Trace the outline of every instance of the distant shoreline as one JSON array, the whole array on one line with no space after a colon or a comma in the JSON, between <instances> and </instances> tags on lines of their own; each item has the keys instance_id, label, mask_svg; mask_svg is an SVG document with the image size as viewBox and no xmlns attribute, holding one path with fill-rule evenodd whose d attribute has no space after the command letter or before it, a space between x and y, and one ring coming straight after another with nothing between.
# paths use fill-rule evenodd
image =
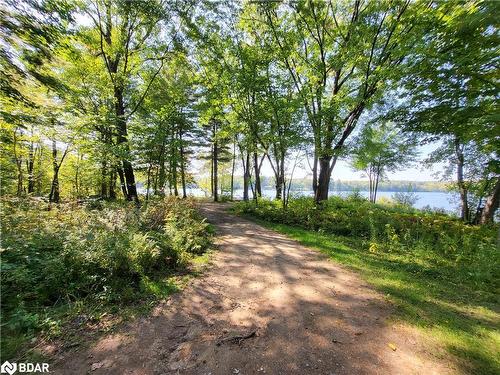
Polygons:
<instances>
[{"instance_id":1,"label":"distant shoreline","mask_svg":"<svg viewBox=\"0 0 500 375\"><path fill-rule=\"evenodd\" d=\"M436 181L417 181L392 180L379 182L378 192L440 192L447 193L451 191L450 186L450 182ZM329 191L340 192L369 191L369 182L362 180L331 180ZM295 192L302 192L312 190L312 179L308 178L298 178L293 180L290 191ZM261 176L261 185L262 189L275 189L274 177L265 176ZM243 189L243 178L240 176L235 176L234 181L234 190ZM223 183L223 190L227 190L230 185L228 176L224 176Z\"/></svg>"}]
</instances>

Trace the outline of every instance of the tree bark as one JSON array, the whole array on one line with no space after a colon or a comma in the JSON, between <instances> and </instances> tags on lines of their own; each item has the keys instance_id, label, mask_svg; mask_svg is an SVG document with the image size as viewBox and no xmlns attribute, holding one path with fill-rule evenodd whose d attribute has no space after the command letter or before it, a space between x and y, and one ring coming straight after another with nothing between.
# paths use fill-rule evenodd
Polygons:
<instances>
[{"instance_id":1,"label":"tree bark","mask_svg":"<svg viewBox=\"0 0 500 375\"><path fill-rule=\"evenodd\" d=\"M455 150L457 166L457 185L459 190L461 202L461 220L468 222L469 220L469 213L467 193L468 193L465 184L463 172L464 166L464 157L462 147L458 138L455 141Z\"/></svg>"},{"instance_id":2,"label":"tree bark","mask_svg":"<svg viewBox=\"0 0 500 375\"><path fill-rule=\"evenodd\" d=\"M318 184L318 157L315 150L314 157L313 166L312 170L313 174L312 181L312 187L315 198L317 194Z\"/></svg>"},{"instance_id":3,"label":"tree bark","mask_svg":"<svg viewBox=\"0 0 500 375\"><path fill-rule=\"evenodd\" d=\"M35 184L34 173L34 161L35 157L34 148L34 143L32 140L30 143L28 158L27 164L28 180L28 194L30 194L34 193Z\"/></svg>"},{"instance_id":4,"label":"tree bark","mask_svg":"<svg viewBox=\"0 0 500 375\"><path fill-rule=\"evenodd\" d=\"M127 187L127 193L128 191L127 199L139 203L139 200L137 192L134 172L133 167L130 161L126 160L123 160L122 163L124 171L125 180Z\"/></svg>"},{"instance_id":5,"label":"tree bark","mask_svg":"<svg viewBox=\"0 0 500 375\"><path fill-rule=\"evenodd\" d=\"M255 185L255 193L256 197L261 197L262 195L261 183L260 176L260 170L259 159L257 153L257 151L254 151L253 155L254 161Z\"/></svg>"},{"instance_id":6,"label":"tree bark","mask_svg":"<svg viewBox=\"0 0 500 375\"><path fill-rule=\"evenodd\" d=\"M127 198L128 194L127 190L127 186L125 182L125 178L124 176L123 169L120 167L119 166L117 170L118 172L119 178L122 192L125 198Z\"/></svg>"},{"instance_id":7,"label":"tree bark","mask_svg":"<svg viewBox=\"0 0 500 375\"><path fill-rule=\"evenodd\" d=\"M107 178L107 162L104 158L101 162L101 190L100 194L102 198L107 198L108 193Z\"/></svg>"},{"instance_id":8,"label":"tree bark","mask_svg":"<svg viewBox=\"0 0 500 375\"><path fill-rule=\"evenodd\" d=\"M175 129L172 129L170 133L170 156L169 163L170 167L169 180L169 184L170 190L174 190L174 196L178 197L178 176L177 172L178 162L178 158L176 146L177 136Z\"/></svg>"},{"instance_id":9,"label":"tree bark","mask_svg":"<svg viewBox=\"0 0 500 375\"><path fill-rule=\"evenodd\" d=\"M232 165L231 171L230 194L230 198L232 202L234 198L234 175L235 171L236 151L236 139L234 139L233 142L233 146Z\"/></svg>"},{"instance_id":10,"label":"tree bark","mask_svg":"<svg viewBox=\"0 0 500 375\"><path fill-rule=\"evenodd\" d=\"M289 183L289 187L288 191L286 190L287 186L286 184L287 184L285 177L285 154L283 151L280 166L280 170L281 170L280 174L281 184L281 194L284 202L286 203L287 199L288 201L289 192L291 185L292 180L290 179Z\"/></svg>"},{"instance_id":11,"label":"tree bark","mask_svg":"<svg viewBox=\"0 0 500 375\"><path fill-rule=\"evenodd\" d=\"M43 144L44 143L40 142L38 148L38 160L37 165L38 163L37 171L37 175L35 179L36 189L36 193L37 195L41 195L42 189L42 184L43 164Z\"/></svg>"},{"instance_id":12,"label":"tree bark","mask_svg":"<svg viewBox=\"0 0 500 375\"><path fill-rule=\"evenodd\" d=\"M16 161L18 171L17 182L17 196L20 197L22 196L24 192L23 183L22 161L20 158L18 161Z\"/></svg>"},{"instance_id":13,"label":"tree bark","mask_svg":"<svg viewBox=\"0 0 500 375\"><path fill-rule=\"evenodd\" d=\"M214 139L213 144L213 191L212 193L214 202L218 202L218 150L218 143L216 139Z\"/></svg>"},{"instance_id":14,"label":"tree bark","mask_svg":"<svg viewBox=\"0 0 500 375\"><path fill-rule=\"evenodd\" d=\"M152 162L150 161L147 172L147 176L146 193L146 201L150 200L149 199L149 195L150 187L151 176Z\"/></svg>"},{"instance_id":15,"label":"tree bark","mask_svg":"<svg viewBox=\"0 0 500 375\"><path fill-rule=\"evenodd\" d=\"M331 167L330 165L331 157L327 156L328 157L323 157L319 159L319 175L317 183L317 188L315 198L316 203L319 203L324 200L327 200L328 198L329 185L331 172Z\"/></svg>"},{"instance_id":16,"label":"tree bark","mask_svg":"<svg viewBox=\"0 0 500 375\"><path fill-rule=\"evenodd\" d=\"M213 180L214 174L214 167L213 150L213 146L212 144L210 159L210 195L213 199L214 185L214 178Z\"/></svg>"},{"instance_id":17,"label":"tree bark","mask_svg":"<svg viewBox=\"0 0 500 375\"><path fill-rule=\"evenodd\" d=\"M156 182L155 180L155 187L154 189L156 194L164 195L165 193L164 189L165 187L166 174L165 171L165 139L163 139L162 144L159 151L159 167L158 178Z\"/></svg>"},{"instance_id":18,"label":"tree bark","mask_svg":"<svg viewBox=\"0 0 500 375\"><path fill-rule=\"evenodd\" d=\"M492 223L494 220L494 216L499 207L500 199L500 177L498 177L494 188L491 194L487 199L484 207L482 211L480 222L482 224Z\"/></svg>"},{"instance_id":19,"label":"tree bark","mask_svg":"<svg viewBox=\"0 0 500 375\"><path fill-rule=\"evenodd\" d=\"M115 189L116 185L116 168L111 168L109 178L109 199L113 199L112 200L116 199L116 193Z\"/></svg>"},{"instance_id":20,"label":"tree bark","mask_svg":"<svg viewBox=\"0 0 500 375\"><path fill-rule=\"evenodd\" d=\"M113 26L112 22L111 5L106 3L105 6L105 14L106 16L104 21L105 27L101 24L101 18L98 23L101 33L101 53L114 88L115 109L117 137L117 146L123 145L125 157L121 161L121 168L119 173L123 192L126 200L133 200L139 203L133 166L129 159L130 157L130 149L127 137L127 120L125 114L124 89L118 77L118 69L121 57L125 54L125 65L128 57L128 45L126 45L124 51L120 50L112 59L103 48L103 39L110 48L113 42L112 35L112 30ZM128 14L125 15L128 19Z\"/></svg>"},{"instance_id":21,"label":"tree bark","mask_svg":"<svg viewBox=\"0 0 500 375\"><path fill-rule=\"evenodd\" d=\"M54 174L51 186L51 190L49 196L49 201L55 203L59 203L60 199L60 195L59 182L58 176L59 168L54 168Z\"/></svg>"},{"instance_id":22,"label":"tree bark","mask_svg":"<svg viewBox=\"0 0 500 375\"><path fill-rule=\"evenodd\" d=\"M116 86L114 90L115 104L115 111L118 135L117 136L117 144L122 145L123 143L126 157L122 159L122 165L125 182L127 194L125 198L130 201L135 200L133 201L139 202L136 186L134 171L132 164L128 159L130 156L130 149L127 137L127 122L125 116L125 109L123 97L123 90Z\"/></svg>"},{"instance_id":23,"label":"tree bark","mask_svg":"<svg viewBox=\"0 0 500 375\"><path fill-rule=\"evenodd\" d=\"M16 129L13 134L13 151L16 165L18 173L17 174L17 196L22 196L23 192L23 182L22 163L22 159L17 153L17 129Z\"/></svg>"},{"instance_id":24,"label":"tree bark","mask_svg":"<svg viewBox=\"0 0 500 375\"><path fill-rule=\"evenodd\" d=\"M63 155L60 162L58 162L57 157L57 145L55 140L53 140L52 143L53 168L53 177L51 186L51 190L49 196L49 202L59 203L60 199L60 191L58 174L62 163L67 152L67 148Z\"/></svg>"},{"instance_id":25,"label":"tree bark","mask_svg":"<svg viewBox=\"0 0 500 375\"><path fill-rule=\"evenodd\" d=\"M177 164L175 161L172 165L172 184L174 192L174 196L178 197L179 196L177 180Z\"/></svg>"},{"instance_id":26,"label":"tree bark","mask_svg":"<svg viewBox=\"0 0 500 375\"><path fill-rule=\"evenodd\" d=\"M158 184L159 176L158 178L159 173L159 169L157 166L155 169L153 181L153 191L156 196L158 193Z\"/></svg>"},{"instance_id":27,"label":"tree bark","mask_svg":"<svg viewBox=\"0 0 500 375\"><path fill-rule=\"evenodd\" d=\"M373 198L374 184L373 173L372 165L370 164L367 169L367 172L369 180L369 199L373 204Z\"/></svg>"},{"instance_id":28,"label":"tree bark","mask_svg":"<svg viewBox=\"0 0 500 375\"><path fill-rule=\"evenodd\" d=\"M185 157L183 139L182 135L182 131L179 131L180 151L180 160L181 178L182 192L182 196L183 198L187 198L186 184L185 171Z\"/></svg>"},{"instance_id":29,"label":"tree bark","mask_svg":"<svg viewBox=\"0 0 500 375\"><path fill-rule=\"evenodd\" d=\"M375 179L374 194L373 199L373 203L376 203L378 187L380 178L380 173L377 169L377 171Z\"/></svg>"},{"instance_id":30,"label":"tree bark","mask_svg":"<svg viewBox=\"0 0 500 375\"><path fill-rule=\"evenodd\" d=\"M244 161L243 166L244 170L243 187L243 200L248 202L249 198L249 193L250 173L250 155L247 151L246 157L246 161Z\"/></svg>"},{"instance_id":31,"label":"tree bark","mask_svg":"<svg viewBox=\"0 0 500 375\"><path fill-rule=\"evenodd\" d=\"M284 183L285 183L284 178L284 156L283 154L279 160L278 158L278 162L276 168L277 173L275 177L276 177L275 185L276 191L276 200L281 200L281 199L283 195Z\"/></svg>"}]
</instances>

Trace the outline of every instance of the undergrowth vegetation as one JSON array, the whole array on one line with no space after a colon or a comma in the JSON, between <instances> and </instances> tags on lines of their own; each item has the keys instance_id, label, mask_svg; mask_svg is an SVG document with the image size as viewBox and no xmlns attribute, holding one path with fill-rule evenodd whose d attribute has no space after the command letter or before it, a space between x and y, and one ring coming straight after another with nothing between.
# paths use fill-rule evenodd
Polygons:
<instances>
[{"instance_id":1,"label":"undergrowth vegetation","mask_svg":"<svg viewBox=\"0 0 500 375\"><path fill-rule=\"evenodd\" d=\"M173 199L156 200L138 209L134 204L97 202L85 205L69 204L53 206L49 209L48 204L40 201L3 198L1 202L2 232L1 264L2 302L2 357L11 357L17 354L24 344L41 330L57 334L61 329L61 324L75 305L98 306L122 306L142 300L163 297L176 288L168 277L187 267L192 258L205 252L211 245L212 228L199 215L192 201Z\"/></svg>"},{"instance_id":2,"label":"undergrowth vegetation","mask_svg":"<svg viewBox=\"0 0 500 375\"><path fill-rule=\"evenodd\" d=\"M280 202L260 200L256 207L255 202L241 202L233 206L236 212L257 220L264 225L288 235L307 246L319 249L333 259L354 269L381 291L397 306L398 316L411 325L423 329L435 339L439 346L455 356L457 366L467 373L494 374L500 372L500 359L497 352L500 344L498 302L500 254L497 243L498 225L484 226L467 225L455 218L441 213L422 211L400 206L378 205L356 197L346 199L331 197L318 208L310 197L291 200L285 211Z\"/></svg>"},{"instance_id":3,"label":"undergrowth vegetation","mask_svg":"<svg viewBox=\"0 0 500 375\"><path fill-rule=\"evenodd\" d=\"M417 263L427 265L428 269L434 269L439 273L448 274L463 281L476 284L492 284L497 276L499 255L497 247L497 226L472 226L444 213L418 210L398 205L378 205L356 196L350 198L332 197L318 206L309 198L299 198L291 200L285 211L279 201L260 200L256 206L254 202L236 204L235 209L241 212L248 213L265 220L299 227L321 233L352 237L358 240L361 249L371 253L382 253L386 252L410 254Z\"/></svg>"}]
</instances>

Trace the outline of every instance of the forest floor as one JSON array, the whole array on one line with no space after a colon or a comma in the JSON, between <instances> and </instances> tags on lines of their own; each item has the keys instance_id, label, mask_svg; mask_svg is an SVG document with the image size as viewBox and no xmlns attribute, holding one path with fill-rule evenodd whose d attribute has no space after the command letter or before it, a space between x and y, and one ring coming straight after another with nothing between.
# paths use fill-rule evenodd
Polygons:
<instances>
[{"instance_id":1,"label":"forest floor","mask_svg":"<svg viewBox=\"0 0 500 375\"><path fill-rule=\"evenodd\" d=\"M157 306L150 315L127 323L111 334L102 337L84 347L61 354L56 362L51 365L51 372L61 374L344 374L444 374L456 372L454 364L449 362L445 351L435 342L404 323L392 318L394 308L385 297L370 287L353 272L329 260L326 256L302 246L295 241L243 218L226 213L225 205L205 203L202 208L203 212L216 229L218 250L213 256L212 263L201 277L195 278L182 292L175 294Z\"/></svg>"}]
</instances>

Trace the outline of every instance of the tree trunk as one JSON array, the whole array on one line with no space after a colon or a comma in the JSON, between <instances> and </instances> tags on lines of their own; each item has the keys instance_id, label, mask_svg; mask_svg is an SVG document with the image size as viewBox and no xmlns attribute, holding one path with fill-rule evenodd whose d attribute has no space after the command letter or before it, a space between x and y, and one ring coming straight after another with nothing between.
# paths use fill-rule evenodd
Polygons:
<instances>
[{"instance_id":1,"label":"tree trunk","mask_svg":"<svg viewBox=\"0 0 500 375\"><path fill-rule=\"evenodd\" d=\"M216 139L215 139L213 143L213 194L213 198L214 202L218 202L218 150L218 143Z\"/></svg>"},{"instance_id":2,"label":"tree trunk","mask_svg":"<svg viewBox=\"0 0 500 375\"><path fill-rule=\"evenodd\" d=\"M182 134L183 133L179 132L180 146L180 161L181 175L182 195L183 198L187 198L186 184L185 171L185 158Z\"/></svg>"},{"instance_id":3,"label":"tree trunk","mask_svg":"<svg viewBox=\"0 0 500 375\"><path fill-rule=\"evenodd\" d=\"M230 194L230 198L232 202L234 198L234 174L235 170L236 150L236 141L234 138L233 145L232 165L231 171Z\"/></svg>"},{"instance_id":4,"label":"tree trunk","mask_svg":"<svg viewBox=\"0 0 500 375\"><path fill-rule=\"evenodd\" d=\"M127 199L128 200L132 201L133 200L139 204L139 200L136 187L135 178L133 167L130 161L126 160L123 160L122 163L124 172L125 180L127 186L127 190L128 194Z\"/></svg>"},{"instance_id":5,"label":"tree trunk","mask_svg":"<svg viewBox=\"0 0 500 375\"><path fill-rule=\"evenodd\" d=\"M118 172L121 188L123 194L125 198L126 199L128 195L127 188L123 171L121 167L118 167Z\"/></svg>"},{"instance_id":6,"label":"tree trunk","mask_svg":"<svg viewBox=\"0 0 500 375\"><path fill-rule=\"evenodd\" d=\"M276 193L276 200L281 200L282 196L283 198L285 180L284 177L284 155L281 155L280 159L277 160L276 172L277 172L275 177L276 179L275 183Z\"/></svg>"},{"instance_id":7,"label":"tree trunk","mask_svg":"<svg viewBox=\"0 0 500 375\"><path fill-rule=\"evenodd\" d=\"M59 203L60 199L59 181L58 176L59 168L54 168L54 174L51 186L51 192L50 190L49 200L50 202Z\"/></svg>"},{"instance_id":8,"label":"tree trunk","mask_svg":"<svg viewBox=\"0 0 500 375\"><path fill-rule=\"evenodd\" d=\"M24 192L23 183L22 161L20 158L19 161L16 162L18 171L17 182L17 196L20 197L22 196Z\"/></svg>"},{"instance_id":9,"label":"tree trunk","mask_svg":"<svg viewBox=\"0 0 500 375\"><path fill-rule=\"evenodd\" d=\"M253 154L254 159L254 163L255 183L255 196L257 197L261 197L262 195L261 183L260 176L260 169L258 157L256 150Z\"/></svg>"},{"instance_id":10,"label":"tree trunk","mask_svg":"<svg viewBox=\"0 0 500 375\"><path fill-rule=\"evenodd\" d=\"M174 196L178 197L178 177L177 170L178 164L177 141L177 134L175 130L176 129L172 129L170 133L170 157L169 161L170 169L169 177L170 189L174 191Z\"/></svg>"},{"instance_id":11,"label":"tree trunk","mask_svg":"<svg viewBox=\"0 0 500 375\"><path fill-rule=\"evenodd\" d=\"M379 183L380 176L380 172L377 171L375 179L374 191L373 198L373 203L376 203L378 187Z\"/></svg>"},{"instance_id":12,"label":"tree trunk","mask_svg":"<svg viewBox=\"0 0 500 375\"><path fill-rule=\"evenodd\" d=\"M166 135L162 140L161 146L159 148L159 152L158 159L159 167L155 177L154 184L154 195L165 195L165 183L166 179L165 166L165 145L166 139L165 141Z\"/></svg>"},{"instance_id":13,"label":"tree trunk","mask_svg":"<svg viewBox=\"0 0 500 375\"><path fill-rule=\"evenodd\" d=\"M59 203L60 198L59 181L58 179L59 167L57 159L57 145L55 140L53 140L52 143L53 170L53 177L51 186L51 190L49 196L49 200L50 202Z\"/></svg>"},{"instance_id":14,"label":"tree trunk","mask_svg":"<svg viewBox=\"0 0 500 375\"><path fill-rule=\"evenodd\" d=\"M287 189L287 182L285 176L285 153L282 154L281 167L282 191L283 207L284 208L286 208L289 197L289 191L291 187L292 180L290 178L288 192Z\"/></svg>"},{"instance_id":15,"label":"tree trunk","mask_svg":"<svg viewBox=\"0 0 500 375\"><path fill-rule=\"evenodd\" d=\"M29 149L28 161L27 161L28 183L28 194L30 194L34 193L35 184L34 173L34 160L35 156L34 149L34 143L35 142L31 141Z\"/></svg>"},{"instance_id":16,"label":"tree trunk","mask_svg":"<svg viewBox=\"0 0 500 375\"><path fill-rule=\"evenodd\" d=\"M213 151L213 144L212 146L210 158L210 195L213 199L214 185L213 178L214 174Z\"/></svg>"},{"instance_id":17,"label":"tree trunk","mask_svg":"<svg viewBox=\"0 0 500 375\"><path fill-rule=\"evenodd\" d=\"M280 174L278 174L275 184L276 192L275 200L281 200L282 197L283 187L284 180L282 175Z\"/></svg>"},{"instance_id":18,"label":"tree trunk","mask_svg":"<svg viewBox=\"0 0 500 375\"><path fill-rule=\"evenodd\" d=\"M101 161L101 186L100 190L101 190L100 194L102 198L107 198L108 191L107 180L107 163L105 159Z\"/></svg>"},{"instance_id":19,"label":"tree trunk","mask_svg":"<svg viewBox=\"0 0 500 375\"><path fill-rule=\"evenodd\" d=\"M181 178L182 192L182 196L183 198L187 198L187 189L186 185L185 172L184 163L185 162L181 161Z\"/></svg>"},{"instance_id":20,"label":"tree trunk","mask_svg":"<svg viewBox=\"0 0 500 375\"><path fill-rule=\"evenodd\" d=\"M368 173L369 183L369 201L373 203L373 197L374 185L374 181L372 172L373 170L371 164L370 164L368 168Z\"/></svg>"},{"instance_id":21,"label":"tree trunk","mask_svg":"<svg viewBox=\"0 0 500 375\"><path fill-rule=\"evenodd\" d=\"M467 188L466 188L463 174L464 162L464 157L462 149L462 145L460 143L458 137L455 141L455 149L457 164L457 185L459 190L461 202L461 219L466 222L470 221L469 220L469 213L467 193Z\"/></svg>"},{"instance_id":22,"label":"tree trunk","mask_svg":"<svg viewBox=\"0 0 500 375\"><path fill-rule=\"evenodd\" d=\"M498 177L494 188L491 194L487 199L484 207L482 211L480 222L482 224L492 223L493 221L496 210L499 208L500 198L500 177Z\"/></svg>"},{"instance_id":23,"label":"tree trunk","mask_svg":"<svg viewBox=\"0 0 500 375\"><path fill-rule=\"evenodd\" d=\"M246 163L245 161L243 167L244 168L243 189L243 200L248 202L249 198L249 193L250 173L250 155L247 151L246 159Z\"/></svg>"},{"instance_id":24,"label":"tree trunk","mask_svg":"<svg viewBox=\"0 0 500 375\"><path fill-rule=\"evenodd\" d=\"M168 179L169 196L172 196L172 166L171 159L169 160L168 173Z\"/></svg>"},{"instance_id":25,"label":"tree trunk","mask_svg":"<svg viewBox=\"0 0 500 375\"><path fill-rule=\"evenodd\" d=\"M38 150L38 159L37 176L35 180L36 184L36 193L37 195L41 195L42 191L42 185L43 165L43 143L39 143Z\"/></svg>"},{"instance_id":26,"label":"tree trunk","mask_svg":"<svg viewBox=\"0 0 500 375\"><path fill-rule=\"evenodd\" d=\"M150 200L149 199L149 195L150 187L151 176L152 162L150 162L148 167L147 176L146 193L146 201Z\"/></svg>"},{"instance_id":27,"label":"tree trunk","mask_svg":"<svg viewBox=\"0 0 500 375\"><path fill-rule=\"evenodd\" d=\"M158 167L156 168L155 169L153 181L153 191L156 196L158 193L158 187L159 173L159 169Z\"/></svg>"},{"instance_id":28,"label":"tree trunk","mask_svg":"<svg viewBox=\"0 0 500 375\"><path fill-rule=\"evenodd\" d=\"M115 87L114 91L115 103L115 111L118 135L117 136L117 145L123 144L126 158L122 159L122 165L124 178L127 188L126 190L127 194L125 198L130 201L132 200L139 202L136 186L134 171L132 164L128 159L130 156L130 150L127 138L127 124L125 116L125 110L123 98L123 91L121 88Z\"/></svg>"},{"instance_id":29,"label":"tree trunk","mask_svg":"<svg viewBox=\"0 0 500 375\"><path fill-rule=\"evenodd\" d=\"M315 198L316 203L320 203L320 202L328 199L329 184L330 182L331 169L330 165L331 157L323 157L319 159L319 175L317 183L317 188Z\"/></svg>"},{"instance_id":30,"label":"tree trunk","mask_svg":"<svg viewBox=\"0 0 500 375\"><path fill-rule=\"evenodd\" d=\"M13 134L13 151L16 165L18 173L17 174L17 196L22 196L23 192L23 183L22 162L22 158L18 156L17 151L17 129L16 129Z\"/></svg>"},{"instance_id":31,"label":"tree trunk","mask_svg":"<svg viewBox=\"0 0 500 375\"><path fill-rule=\"evenodd\" d=\"M109 178L109 199L113 199L112 200L116 199L116 193L115 189L116 185L116 168L111 168Z\"/></svg>"},{"instance_id":32,"label":"tree trunk","mask_svg":"<svg viewBox=\"0 0 500 375\"><path fill-rule=\"evenodd\" d=\"M174 192L174 196L178 197L179 193L178 194L177 171L177 162L174 160L172 164L172 184Z\"/></svg>"},{"instance_id":33,"label":"tree trunk","mask_svg":"<svg viewBox=\"0 0 500 375\"><path fill-rule=\"evenodd\" d=\"M318 186L318 157L315 151L314 156L314 158L312 172L313 172L312 185L313 193L316 198Z\"/></svg>"}]
</instances>

